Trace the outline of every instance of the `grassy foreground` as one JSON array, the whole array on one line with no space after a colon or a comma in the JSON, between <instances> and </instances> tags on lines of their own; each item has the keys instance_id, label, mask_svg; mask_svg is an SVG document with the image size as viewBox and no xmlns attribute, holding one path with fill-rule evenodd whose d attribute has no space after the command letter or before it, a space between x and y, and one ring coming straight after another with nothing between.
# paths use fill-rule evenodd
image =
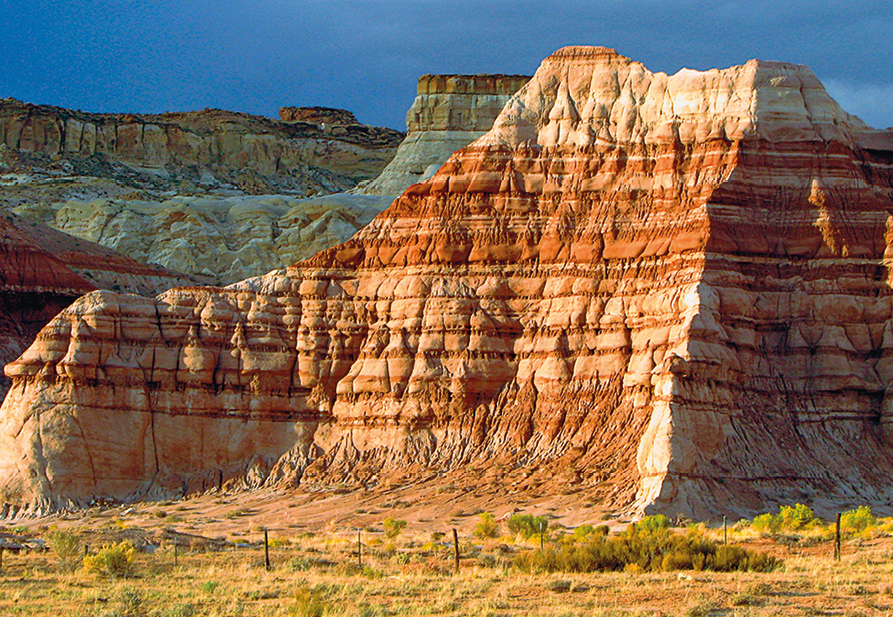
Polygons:
<instances>
[{"instance_id":1,"label":"grassy foreground","mask_svg":"<svg viewBox=\"0 0 893 617\"><path fill-rule=\"evenodd\" d=\"M127 578L86 571L77 555L66 562L58 552L4 552L0 580L0 615L105 616L154 616L163 617L296 615L305 617L404 615L535 616L644 615L699 617L710 615L893 615L893 540L888 533L858 534L844 541L842 561L832 561L833 545L826 528L806 530L799 534L765 534L748 527L730 529L729 543L775 556L781 562L772 572L716 572L685 570L642 572L635 566L619 572L571 573L522 566L541 550L539 537L462 537L460 573L454 574L450 539L384 526L363 533L363 565L358 565L355 533L305 533L288 538L272 536L271 571L265 569L261 532L226 545L179 541L175 556L172 541L163 542L154 552L133 552ZM700 527L672 533L696 533L705 538L721 539L722 531ZM560 530L543 542L547 551L561 544ZM49 539L53 532L47 528L42 534Z\"/></svg>"}]
</instances>

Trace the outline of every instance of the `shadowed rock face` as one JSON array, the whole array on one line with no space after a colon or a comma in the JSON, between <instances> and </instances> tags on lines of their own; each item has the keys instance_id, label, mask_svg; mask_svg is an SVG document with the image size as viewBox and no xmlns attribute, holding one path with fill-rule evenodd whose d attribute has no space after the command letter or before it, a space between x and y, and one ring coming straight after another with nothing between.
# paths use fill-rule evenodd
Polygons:
<instances>
[{"instance_id":1,"label":"shadowed rock face","mask_svg":"<svg viewBox=\"0 0 893 617\"><path fill-rule=\"evenodd\" d=\"M19 206L15 212L52 226L64 232L102 244L142 262L156 263L180 272L209 278L209 283L225 285L287 266L348 239L390 204L391 198L360 195L335 194L308 198L298 198L285 195L248 196L244 195L165 196L152 199L100 199L49 204L41 203Z\"/></svg>"},{"instance_id":2,"label":"shadowed rock face","mask_svg":"<svg viewBox=\"0 0 893 617\"><path fill-rule=\"evenodd\" d=\"M403 136L400 131L357 124L323 126L314 120L285 122L248 114L209 109L195 112L155 114L95 114L4 99L0 103L0 142L10 150L50 157L63 156L70 164L71 172L79 175L112 177L137 188L177 189L215 186L234 187L253 194L289 192L335 192L349 189L361 181L375 177L391 159Z\"/></svg>"},{"instance_id":3,"label":"shadowed rock face","mask_svg":"<svg viewBox=\"0 0 893 617\"><path fill-rule=\"evenodd\" d=\"M253 485L326 480L367 481L380 470L414 466L448 469L472 463L503 463L581 475L590 495L618 508L706 516L750 514L773 503L811 500L820 512L850 503L888 504L893 488L889 438L893 294L888 269L893 233L893 135L872 130L837 107L808 68L755 61L728 69L663 75L604 48L570 47L555 52L507 104L489 132L450 159L432 179L409 190L354 238L295 266L225 288L177 288L153 299L103 292L88 294L50 323L27 352L5 369L15 382L0 412L0 470L6 502L36 510L82 503L95 496L129 499L199 490L231 480ZM541 490L563 490L557 481Z\"/></svg>"}]
</instances>

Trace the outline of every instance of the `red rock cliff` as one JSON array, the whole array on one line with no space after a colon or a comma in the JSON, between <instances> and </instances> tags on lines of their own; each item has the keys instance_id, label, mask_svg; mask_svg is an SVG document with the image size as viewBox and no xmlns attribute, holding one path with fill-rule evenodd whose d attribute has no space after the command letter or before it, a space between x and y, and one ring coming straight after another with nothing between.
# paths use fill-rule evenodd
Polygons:
<instances>
[{"instance_id":1,"label":"red rock cliff","mask_svg":"<svg viewBox=\"0 0 893 617\"><path fill-rule=\"evenodd\" d=\"M237 477L252 485L325 478L366 480L378 470L413 464L447 469L482 460L573 471L583 476L589 494L617 507L705 516L752 513L777 501L813 500L819 511L848 503L887 504L893 490L889 351L893 300L888 269L893 223L893 134L873 131L837 107L808 68L755 61L731 69L657 74L607 48L569 47L554 53L507 105L488 134L452 157L432 180L413 187L353 239L288 269L224 289L184 287L152 299L101 292L87 295L47 326L30 349L6 370L15 383L0 412L0 469L6 502L41 509L82 503L97 495L126 499L201 489Z\"/></svg>"}]
</instances>

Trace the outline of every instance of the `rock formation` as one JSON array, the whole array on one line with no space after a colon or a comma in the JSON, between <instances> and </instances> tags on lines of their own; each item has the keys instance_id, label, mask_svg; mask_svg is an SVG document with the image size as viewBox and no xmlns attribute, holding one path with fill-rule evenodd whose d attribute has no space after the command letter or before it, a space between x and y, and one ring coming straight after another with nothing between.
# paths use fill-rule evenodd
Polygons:
<instances>
[{"instance_id":1,"label":"rock formation","mask_svg":"<svg viewBox=\"0 0 893 617\"><path fill-rule=\"evenodd\" d=\"M186 492L235 481L253 485L344 480L370 483L381 470L404 468L446 470L472 464L525 466L555 479L568 471L581 478L587 496L617 507L705 517L753 513L776 502L811 501L818 511L865 502L888 512L893 489L893 396L893 293L888 265L893 253L893 133L874 131L839 108L807 67L756 60L724 70L657 73L606 48L569 47L552 54L505 107L489 133L452 157L431 180L411 187L353 239L292 267L228 287L176 288L153 299L109 292L89 293L52 321L20 359L5 368L14 383L0 411L0 474L5 502L32 511L85 503L95 496L129 499ZM556 479L541 490L564 490Z\"/></svg>"},{"instance_id":2,"label":"rock formation","mask_svg":"<svg viewBox=\"0 0 893 617\"><path fill-rule=\"evenodd\" d=\"M339 125L357 125L359 123L353 113L347 110L323 107L282 107L279 111L280 118L284 121L289 122L304 122L316 124Z\"/></svg>"},{"instance_id":3,"label":"rock formation","mask_svg":"<svg viewBox=\"0 0 893 617\"><path fill-rule=\"evenodd\" d=\"M75 238L38 224L34 224L9 214L0 216L0 362L5 364L14 360L31 344L40 329L81 295L102 288L141 294L154 294L172 287L192 283L196 281L159 268L143 265L101 246ZM0 395L5 396L10 383L4 376L0 381Z\"/></svg>"},{"instance_id":4,"label":"rock formation","mask_svg":"<svg viewBox=\"0 0 893 617\"><path fill-rule=\"evenodd\" d=\"M8 189L4 197L17 214L114 249L138 261L156 263L187 274L211 277L216 284L229 284L287 266L350 238L411 184L432 173L455 151L487 132L509 97L529 80L529 76L481 75L425 75L419 79L418 96L407 116L408 135L399 147L399 154L377 179L355 194L337 194L303 200L293 196L250 196L226 194L162 196L110 187L80 176L72 187L61 181L73 173L57 172ZM283 107L278 111L282 121L325 125L328 132L338 134L342 128L358 124L354 115L346 110L321 107ZM14 177L41 176L27 167Z\"/></svg>"},{"instance_id":5,"label":"rock formation","mask_svg":"<svg viewBox=\"0 0 893 617\"><path fill-rule=\"evenodd\" d=\"M111 177L120 183L137 188L204 190L210 187L237 188L248 193L279 193L336 192L351 188L361 181L376 177L392 157L404 134L391 129L371 127L354 123L325 126L312 121L287 122L241 113L209 109L196 112L155 114L95 114L42 105L34 105L7 98L0 101L0 143L9 149L48 159L63 157L69 165L70 175Z\"/></svg>"},{"instance_id":6,"label":"rock formation","mask_svg":"<svg viewBox=\"0 0 893 617\"><path fill-rule=\"evenodd\" d=\"M141 262L159 264L167 268L192 275L209 277L214 284L228 284L290 265L350 238L390 204L390 197L335 194L305 199L279 195L257 196L174 196L156 200L135 198L99 199L48 204L44 202L19 206L14 211L24 217L41 222L72 235L99 243Z\"/></svg>"},{"instance_id":7,"label":"rock formation","mask_svg":"<svg viewBox=\"0 0 893 617\"><path fill-rule=\"evenodd\" d=\"M417 96L407 115L407 135L400 145L394 158L379 176L368 185L361 187L360 192L372 195L400 195L408 186L431 177L453 152L469 144L489 130L509 98L529 80L530 76L514 75L425 75L419 78Z\"/></svg>"}]
</instances>

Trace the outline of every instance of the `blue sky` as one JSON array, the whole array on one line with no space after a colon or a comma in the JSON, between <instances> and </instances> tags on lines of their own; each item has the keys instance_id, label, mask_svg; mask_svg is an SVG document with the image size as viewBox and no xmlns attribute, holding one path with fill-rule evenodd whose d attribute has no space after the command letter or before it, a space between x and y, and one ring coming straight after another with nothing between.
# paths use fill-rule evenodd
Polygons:
<instances>
[{"instance_id":1,"label":"blue sky","mask_svg":"<svg viewBox=\"0 0 893 617\"><path fill-rule=\"evenodd\" d=\"M323 105L350 109L365 123L405 129L405 114L414 97L417 77L425 73L532 73L544 56L567 44L606 45L654 70L672 73L683 67L703 69L741 64L752 57L808 64L845 108L875 127L893 126L893 12L888 1L835 1L568 0L563 2L515 0L505 2L461 0L185 0L5 0L0 35L0 96L91 111L130 112L179 111L215 107L274 116L281 105Z\"/></svg>"}]
</instances>

